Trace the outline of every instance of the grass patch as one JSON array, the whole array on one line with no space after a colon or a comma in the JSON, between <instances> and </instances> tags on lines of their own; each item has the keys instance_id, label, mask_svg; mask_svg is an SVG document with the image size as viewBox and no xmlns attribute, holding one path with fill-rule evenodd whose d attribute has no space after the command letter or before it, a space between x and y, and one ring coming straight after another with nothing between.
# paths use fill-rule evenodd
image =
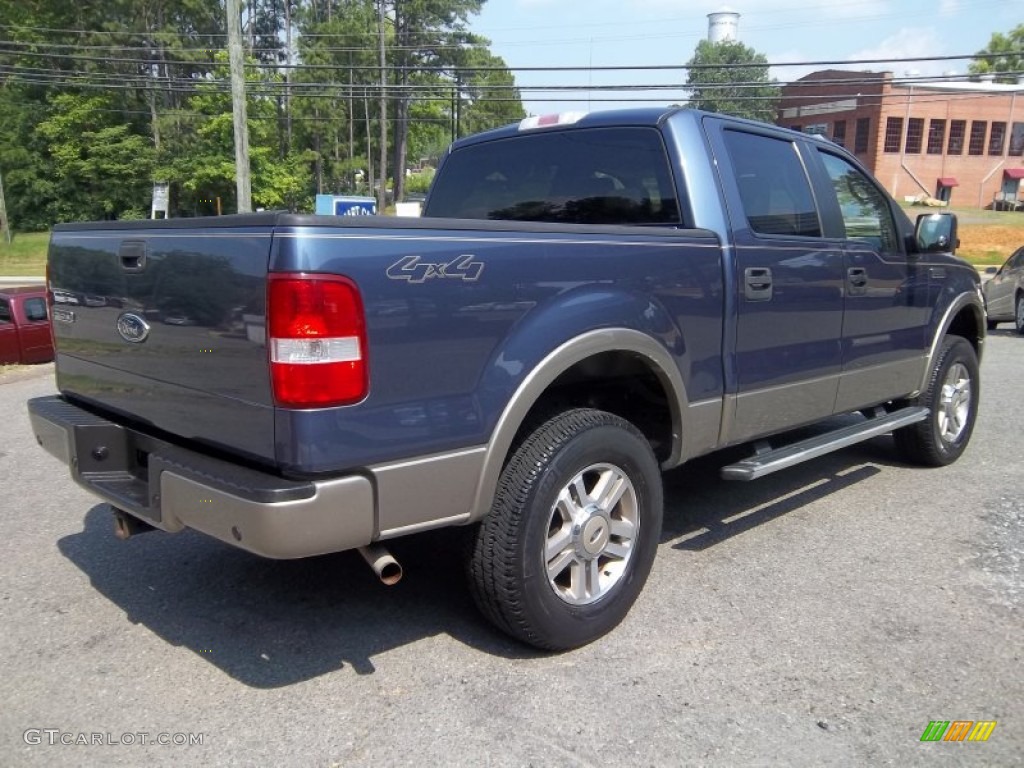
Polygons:
<instances>
[{"instance_id":1,"label":"grass patch","mask_svg":"<svg viewBox=\"0 0 1024 768\"><path fill-rule=\"evenodd\" d=\"M900 204L913 222L919 214L938 212L951 212L956 214L958 219L958 233L961 243L957 255L977 265L1000 265L1018 248L1024 245L1024 212L996 211L965 207L931 208L901 202Z\"/></svg>"},{"instance_id":2,"label":"grass patch","mask_svg":"<svg viewBox=\"0 0 1024 768\"><path fill-rule=\"evenodd\" d=\"M12 243L8 245L5 239L0 238L0 276L41 276L45 274L47 248L50 236L48 232L38 233L18 233L13 236Z\"/></svg>"}]
</instances>

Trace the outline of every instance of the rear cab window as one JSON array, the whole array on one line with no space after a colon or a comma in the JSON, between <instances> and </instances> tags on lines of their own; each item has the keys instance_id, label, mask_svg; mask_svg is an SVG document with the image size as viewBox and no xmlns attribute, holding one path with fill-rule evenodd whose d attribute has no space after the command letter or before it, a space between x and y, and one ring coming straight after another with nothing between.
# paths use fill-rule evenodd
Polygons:
<instances>
[{"instance_id":1,"label":"rear cab window","mask_svg":"<svg viewBox=\"0 0 1024 768\"><path fill-rule=\"evenodd\" d=\"M0 324L9 324L13 322L10 304L7 299L0 298Z\"/></svg>"},{"instance_id":2,"label":"rear cab window","mask_svg":"<svg viewBox=\"0 0 1024 768\"><path fill-rule=\"evenodd\" d=\"M680 226L681 218L667 154L660 133L654 128L620 127L546 131L472 144L457 149L446 159L423 214L432 217L591 224Z\"/></svg>"}]
</instances>

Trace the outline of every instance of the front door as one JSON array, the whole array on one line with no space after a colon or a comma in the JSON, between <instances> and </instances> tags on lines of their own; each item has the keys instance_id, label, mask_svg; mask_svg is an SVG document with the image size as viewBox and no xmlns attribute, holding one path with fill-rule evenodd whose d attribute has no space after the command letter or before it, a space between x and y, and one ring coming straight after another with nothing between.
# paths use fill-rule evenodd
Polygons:
<instances>
[{"instance_id":1,"label":"front door","mask_svg":"<svg viewBox=\"0 0 1024 768\"><path fill-rule=\"evenodd\" d=\"M886 194L862 171L846 159L823 148L818 148L817 152L831 181L839 208L844 237L845 304L842 355L843 372L836 403L837 413L880 403L914 391L920 386L926 364L927 330L931 309L928 289L929 265L908 259Z\"/></svg>"}]
</instances>

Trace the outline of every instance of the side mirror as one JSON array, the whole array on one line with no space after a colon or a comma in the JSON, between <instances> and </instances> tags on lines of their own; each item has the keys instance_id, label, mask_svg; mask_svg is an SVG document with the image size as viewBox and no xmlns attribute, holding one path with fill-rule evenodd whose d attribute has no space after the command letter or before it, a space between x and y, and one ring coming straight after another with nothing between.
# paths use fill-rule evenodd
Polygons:
<instances>
[{"instance_id":1,"label":"side mirror","mask_svg":"<svg viewBox=\"0 0 1024 768\"><path fill-rule=\"evenodd\" d=\"M957 234L957 219L955 214L949 213L920 214L916 219L915 236L918 252L945 252L954 253L959 245Z\"/></svg>"},{"instance_id":2,"label":"side mirror","mask_svg":"<svg viewBox=\"0 0 1024 768\"><path fill-rule=\"evenodd\" d=\"M991 275L995 275L999 272L999 268L995 266L988 266L985 270L985 274Z\"/></svg>"}]
</instances>

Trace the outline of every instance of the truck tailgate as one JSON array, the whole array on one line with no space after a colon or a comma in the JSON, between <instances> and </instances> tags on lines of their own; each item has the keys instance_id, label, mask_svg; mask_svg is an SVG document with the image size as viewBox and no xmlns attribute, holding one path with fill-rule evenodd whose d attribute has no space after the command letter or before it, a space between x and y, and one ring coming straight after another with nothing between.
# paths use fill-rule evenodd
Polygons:
<instances>
[{"instance_id":1,"label":"truck tailgate","mask_svg":"<svg viewBox=\"0 0 1024 768\"><path fill-rule=\"evenodd\" d=\"M264 334L267 271L273 231L272 218L237 227L224 220L179 220L125 224L57 226L52 237L49 255L49 274L54 297L53 331L57 349L57 385L64 395L125 418L141 426L270 462L274 459L274 418Z\"/></svg>"}]
</instances>

